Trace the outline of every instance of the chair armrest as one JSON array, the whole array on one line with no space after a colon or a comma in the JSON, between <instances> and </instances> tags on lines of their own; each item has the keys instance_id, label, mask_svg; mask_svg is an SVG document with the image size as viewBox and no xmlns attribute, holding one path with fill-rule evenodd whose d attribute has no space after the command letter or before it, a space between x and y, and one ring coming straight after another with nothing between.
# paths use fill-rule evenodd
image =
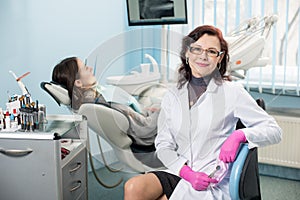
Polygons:
<instances>
[{"instance_id":1,"label":"chair armrest","mask_svg":"<svg viewBox=\"0 0 300 200\"><path fill-rule=\"evenodd\" d=\"M247 157L249 151L248 144L246 143L242 143L238 154L237 157L232 166L229 184L229 190L231 199L237 200L240 199L239 194L239 186L241 175L245 161Z\"/></svg>"}]
</instances>

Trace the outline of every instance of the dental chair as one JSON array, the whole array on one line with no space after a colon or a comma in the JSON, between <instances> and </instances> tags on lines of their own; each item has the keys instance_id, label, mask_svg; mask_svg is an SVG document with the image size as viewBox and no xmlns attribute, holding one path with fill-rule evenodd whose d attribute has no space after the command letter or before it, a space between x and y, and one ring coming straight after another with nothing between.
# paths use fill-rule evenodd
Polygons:
<instances>
[{"instance_id":1,"label":"dental chair","mask_svg":"<svg viewBox=\"0 0 300 200\"><path fill-rule=\"evenodd\" d=\"M81 105L78 111L74 113L71 108L71 101L65 88L53 82L42 82L40 86L44 90L50 95L51 95L58 104L67 106L72 113L76 114L83 115L87 117L88 123L88 127L92 130L99 136L105 140L112 148L118 160L125 164L130 168L129 171L131 170L134 172L144 173L151 170L164 169L163 165L156 156L155 149L148 146L146 146L143 150L143 146L133 146L133 139L128 136L127 134L130 124L128 117L119 111L105 104L101 104L87 103Z\"/></svg>"}]
</instances>

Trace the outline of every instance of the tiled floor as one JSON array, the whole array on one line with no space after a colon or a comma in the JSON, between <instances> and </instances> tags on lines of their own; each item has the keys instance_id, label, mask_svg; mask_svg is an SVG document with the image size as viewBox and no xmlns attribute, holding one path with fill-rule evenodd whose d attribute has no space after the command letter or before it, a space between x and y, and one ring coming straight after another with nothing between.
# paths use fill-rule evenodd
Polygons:
<instances>
[{"instance_id":1,"label":"tiled floor","mask_svg":"<svg viewBox=\"0 0 300 200\"><path fill-rule=\"evenodd\" d=\"M131 173L122 171L118 172L115 173L111 172L105 168L102 168L96 171L97 175L104 184L109 185L113 185L117 183L122 179L122 181L117 187L111 188L106 188L99 184L94 175L92 172L89 172L88 177L88 199L91 200L122 200L123 198L123 188L125 181L129 179L130 177L138 175L135 173ZM115 168L118 169L118 167Z\"/></svg>"}]
</instances>

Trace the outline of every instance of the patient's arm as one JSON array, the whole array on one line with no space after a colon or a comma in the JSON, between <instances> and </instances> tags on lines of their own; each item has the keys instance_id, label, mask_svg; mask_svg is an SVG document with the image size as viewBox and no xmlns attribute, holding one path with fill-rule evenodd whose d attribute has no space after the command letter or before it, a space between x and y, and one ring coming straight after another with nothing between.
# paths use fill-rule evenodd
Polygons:
<instances>
[{"instance_id":1,"label":"patient's arm","mask_svg":"<svg viewBox=\"0 0 300 200\"><path fill-rule=\"evenodd\" d=\"M129 121L130 127L127 133L130 135L134 138L134 143L141 145L152 145L154 142L157 132L157 121L159 113L159 110L154 112L149 111L148 115L144 115L139 113L135 111L130 107L122 104L111 103L111 107L118 110L128 117Z\"/></svg>"},{"instance_id":2,"label":"patient's arm","mask_svg":"<svg viewBox=\"0 0 300 200\"><path fill-rule=\"evenodd\" d=\"M115 103L111 103L111 106L121 111L125 114L131 119L135 121L138 125L147 127L151 127L155 126L156 127L158 115L160 110L158 106L148 107L150 108L145 108L143 112L141 113L139 113L134 110L129 106Z\"/></svg>"},{"instance_id":3,"label":"patient's arm","mask_svg":"<svg viewBox=\"0 0 300 200\"><path fill-rule=\"evenodd\" d=\"M145 111L148 112L149 111L153 113L153 112L157 112L161 109L158 107L149 107L145 108Z\"/></svg>"}]
</instances>

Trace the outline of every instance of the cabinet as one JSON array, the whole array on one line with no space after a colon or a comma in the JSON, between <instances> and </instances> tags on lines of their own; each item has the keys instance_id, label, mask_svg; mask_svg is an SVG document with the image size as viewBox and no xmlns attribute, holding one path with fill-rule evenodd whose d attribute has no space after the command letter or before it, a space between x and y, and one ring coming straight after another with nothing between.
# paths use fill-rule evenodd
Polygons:
<instances>
[{"instance_id":1,"label":"cabinet","mask_svg":"<svg viewBox=\"0 0 300 200\"><path fill-rule=\"evenodd\" d=\"M48 122L45 126L43 131L27 132L0 132L0 198L7 200L64 200L87 199L87 152L86 148L87 128L87 121L82 115L50 115L46 118ZM63 156L61 150L64 147L69 150L67 155Z\"/></svg>"}]
</instances>

